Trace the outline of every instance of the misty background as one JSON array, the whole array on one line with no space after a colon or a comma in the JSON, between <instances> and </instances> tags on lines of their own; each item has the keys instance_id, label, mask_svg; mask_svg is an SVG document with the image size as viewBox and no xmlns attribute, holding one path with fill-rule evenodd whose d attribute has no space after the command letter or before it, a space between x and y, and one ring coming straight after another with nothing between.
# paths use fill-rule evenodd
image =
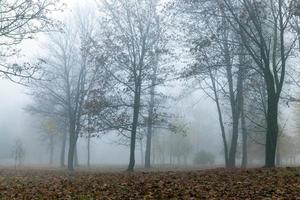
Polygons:
<instances>
[{"instance_id":1,"label":"misty background","mask_svg":"<svg viewBox=\"0 0 300 200\"><path fill-rule=\"evenodd\" d=\"M24 108L33 103L32 97L28 94L29 90L24 86L12 82L4 78L0 79L0 97L1 101L0 108L0 153L1 165L14 165L14 160L12 156L16 139L22 141L26 153L25 156L24 165L43 165L47 166L49 162L49 149L47 144L43 138L43 134L36 123L37 117L27 112ZM167 89L167 94L177 98L169 106L169 111L181 117L181 119L187 126L187 137L193 152L188 157L188 163L192 165L194 153L203 150L211 153L216 157L214 164L221 165L224 163L222 141L218 119L218 115L215 104L203 91L194 89L188 90L182 81L169 82ZM96 165L127 165L129 158L129 146L119 145L119 135L112 133L108 133L96 138L91 138L91 164ZM287 103L281 106L281 118L284 122L284 129L286 134L293 136L297 133L296 117L293 111L293 103ZM22 43L22 55L28 59L39 54L44 48L39 44L45 42L44 37L40 36L37 41L30 40ZM69 0L63 0L67 5L63 14L56 16L57 19L62 19L74 12L87 5L92 5L91 1ZM87 158L87 139L84 137L79 137L77 145L79 165L85 165ZM144 157L145 149L140 147L137 141L136 156L136 162L138 166L144 164ZM56 165L59 165L60 148L58 144L54 150L54 160ZM298 93L297 88L291 87L290 93ZM164 130L159 130L157 134L162 135L166 134ZM175 67L182 68L179 62ZM230 132L230 129L226 127L226 131Z\"/></svg>"}]
</instances>

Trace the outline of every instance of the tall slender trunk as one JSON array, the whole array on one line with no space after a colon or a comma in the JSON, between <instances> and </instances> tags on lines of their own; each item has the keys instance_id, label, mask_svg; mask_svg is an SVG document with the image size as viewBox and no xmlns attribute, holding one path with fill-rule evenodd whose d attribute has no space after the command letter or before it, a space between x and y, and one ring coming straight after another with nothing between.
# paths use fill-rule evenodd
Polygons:
<instances>
[{"instance_id":1,"label":"tall slender trunk","mask_svg":"<svg viewBox=\"0 0 300 200\"><path fill-rule=\"evenodd\" d=\"M151 146L152 140L151 142L152 138L152 130L149 130L149 129L153 129L149 127L149 124L148 126L148 134L147 132L146 143L145 159L145 168L151 168Z\"/></svg>"},{"instance_id":2,"label":"tall slender trunk","mask_svg":"<svg viewBox=\"0 0 300 200\"><path fill-rule=\"evenodd\" d=\"M245 111L245 91L244 86L245 78L247 75L246 65L245 54L245 48L243 45L240 45L239 52L239 64L240 82L238 86L239 94L238 100L238 104L239 108L238 109L240 113L241 120L242 138L242 161L241 166L242 168L246 168L248 164L248 150L247 152L248 146L248 137L246 120ZM240 40L241 44L243 43L242 38L240 38Z\"/></svg>"},{"instance_id":3,"label":"tall slender trunk","mask_svg":"<svg viewBox=\"0 0 300 200\"><path fill-rule=\"evenodd\" d=\"M87 146L87 167L90 168L90 164L91 152L91 130L93 127L92 128L92 123L90 113L88 116L88 131Z\"/></svg>"},{"instance_id":4,"label":"tall slender trunk","mask_svg":"<svg viewBox=\"0 0 300 200\"><path fill-rule=\"evenodd\" d=\"M67 132L65 131L63 132L62 143L61 149L60 160L60 166L63 167L65 166L65 153L66 149L67 137Z\"/></svg>"},{"instance_id":5,"label":"tall slender trunk","mask_svg":"<svg viewBox=\"0 0 300 200\"><path fill-rule=\"evenodd\" d=\"M74 142L75 143L74 139L70 139L69 149L68 154L68 169L69 171L73 171L74 169L74 158L75 146ZM70 138L72 138L71 136Z\"/></svg>"},{"instance_id":6,"label":"tall slender trunk","mask_svg":"<svg viewBox=\"0 0 300 200\"><path fill-rule=\"evenodd\" d=\"M281 158L280 149L280 145L278 144L276 152L276 166L281 166Z\"/></svg>"},{"instance_id":7,"label":"tall slender trunk","mask_svg":"<svg viewBox=\"0 0 300 200\"><path fill-rule=\"evenodd\" d=\"M242 134L242 165L241 163L242 168L246 168L248 164L248 150L247 152L248 146L248 137L246 121L244 107L244 100L243 103L243 107L241 113L241 118Z\"/></svg>"},{"instance_id":8,"label":"tall slender trunk","mask_svg":"<svg viewBox=\"0 0 300 200\"><path fill-rule=\"evenodd\" d=\"M143 143L143 139L140 139L140 144L141 158L141 166L145 165L144 164L144 150Z\"/></svg>"},{"instance_id":9,"label":"tall slender trunk","mask_svg":"<svg viewBox=\"0 0 300 200\"><path fill-rule=\"evenodd\" d=\"M233 118L233 125L232 136L230 149L229 153L228 166L230 168L235 168L236 166L236 154L237 148L238 136L239 120L239 116L235 115Z\"/></svg>"},{"instance_id":10,"label":"tall slender trunk","mask_svg":"<svg viewBox=\"0 0 300 200\"><path fill-rule=\"evenodd\" d=\"M236 159L237 145L239 133L239 123L241 115L243 111L244 97L244 86L245 72L246 74L245 67L245 57L244 46L240 45L239 49L239 53L238 57L239 61L239 66L236 87L236 94L235 96L233 85L233 81L232 66L228 64L230 64L229 60L227 62L226 60L227 66L227 74L229 85L230 98L232 114L232 124L233 122L232 131L232 137L230 150L229 155L228 167L233 169L236 165ZM224 49L228 58L229 59L229 56L228 47ZM242 127L242 129L244 128L246 127ZM244 140L244 136L243 134L243 138Z\"/></svg>"},{"instance_id":11,"label":"tall slender trunk","mask_svg":"<svg viewBox=\"0 0 300 200\"><path fill-rule=\"evenodd\" d=\"M135 162L135 156L136 138L137 130L139 117L140 107L140 103L141 87L140 83L137 83L135 88L134 101L133 117L131 134L130 147L130 158L128 167L127 171L132 171L134 170ZM140 82L140 81L141 80L137 81Z\"/></svg>"},{"instance_id":12,"label":"tall slender trunk","mask_svg":"<svg viewBox=\"0 0 300 200\"><path fill-rule=\"evenodd\" d=\"M215 102L217 107L219 122L220 127L221 131L222 139L223 143L224 153L225 166L228 167L228 146L227 142L225 129L224 124L221 108L220 102L219 101L219 97L217 92L216 81L213 74L212 73L211 68L209 71L212 84L214 93Z\"/></svg>"},{"instance_id":13,"label":"tall slender trunk","mask_svg":"<svg viewBox=\"0 0 300 200\"><path fill-rule=\"evenodd\" d=\"M74 166L77 167L79 166L78 157L77 144L77 139L76 142L74 152Z\"/></svg>"},{"instance_id":14,"label":"tall slender trunk","mask_svg":"<svg viewBox=\"0 0 300 200\"><path fill-rule=\"evenodd\" d=\"M73 171L74 169L74 157L76 146L76 137L75 128L75 124L74 120L70 120L69 135L70 135L69 138L69 142L68 159L68 169L69 171Z\"/></svg>"},{"instance_id":15,"label":"tall slender trunk","mask_svg":"<svg viewBox=\"0 0 300 200\"><path fill-rule=\"evenodd\" d=\"M155 93L156 75L157 68L156 66L152 80L150 92L150 98L148 114L147 129L146 145L145 162L145 168L151 168L151 148L153 129L153 118L155 102Z\"/></svg>"},{"instance_id":16,"label":"tall slender trunk","mask_svg":"<svg viewBox=\"0 0 300 200\"><path fill-rule=\"evenodd\" d=\"M236 153L238 137L239 119L239 114L238 101L239 91L237 91L237 95L235 97L234 86L232 68L231 57L229 47L228 34L227 30L225 30L224 37L224 46L223 44L224 50L224 58L226 66L226 74L228 83L229 97L231 109L232 117L232 134L231 143L229 151L228 162L228 166L226 167L233 168L234 168L236 164ZM240 84L239 81L241 75L239 72L238 77L238 85Z\"/></svg>"},{"instance_id":17,"label":"tall slender trunk","mask_svg":"<svg viewBox=\"0 0 300 200\"><path fill-rule=\"evenodd\" d=\"M277 69L276 63L273 62L273 67L272 72L269 67L270 63L267 61L265 61L266 67L265 71L264 71L268 94L268 99L267 122L267 129L266 146L266 150L265 167L275 167L276 163L276 152L279 129L278 125L278 121L279 101L285 79L287 55L286 56L285 41L285 32L286 28L283 10L284 5L283 4L283 0L278 0L278 15L279 23L278 25L280 33L279 35L280 41L280 58L281 62L280 69ZM274 46L273 48L277 47L277 43L274 42ZM278 31L275 26L275 34ZM280 72L280 77L278 76L277 72ZM276 58L276 54L274 54L273 58Z\"/></svg>"},{"instance_id":18,"label":"tall slender trunk","mask_svg":"<svg viewBox=\"0 0 300 200\"><path fill-rule=\"evenodd\" d=\"M90 160L91 154L90 150L91 142L91 134L89 131L88 135L87 146L87 165L89 169L90 167Z\"/></svg>"},{"instance_id":19,"label":"tall slender trunk","mask_svg":"<svg viewBox=\"0 0 300 200\"><path fill-rule=\"evenodd\" d=\"M154 148L151 148L151 153L152 151L151 155L153 156L149 156L153 158L151 160L153 161L151 163L153 164L151 165L156 164L156 152L155 147L158 147L155 145ZM154 144L158 144L157 143L155 139L156 139L154 132L153 134L152 132L152 139L151 137L152 140L150 141L154 141Z\"/></svg>"},{"instance_id":20,"label":"tall slender trunk","mask_svg":"<svg viewBox=\"0 0 300 200\"><path fill-rule=\"evenodd\" d=\"M50 165L53 165L54 149L54 135L52 132L50 135L50 145L49 143L50 149L50 157L49 161Z\"/></svg>"},{"instance_id":21,"label":"tall slender trunk","mask_svg":"<svg viewBox=\"0 0 300 200\"><path fill-rule=\"evenodd\" d=\"M268 94L268 101L267 120L267 131L266 142L265 161L265 166L268 167L275 167L277 142L278 136L278 100L276 100L276 95Z\"/></svg>"}]
</instances>

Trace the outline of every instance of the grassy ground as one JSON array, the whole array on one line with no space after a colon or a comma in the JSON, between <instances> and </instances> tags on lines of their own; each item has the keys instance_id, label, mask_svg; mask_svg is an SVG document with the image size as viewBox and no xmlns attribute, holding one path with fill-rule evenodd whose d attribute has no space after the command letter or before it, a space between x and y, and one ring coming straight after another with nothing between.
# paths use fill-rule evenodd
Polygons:
<instances>
[{"instance_id":1,"label":"grassy ground","mask_svg":"<svg viewBox=\"0 0 300 200\"><path fill-rule=\"evenodd\" d=\"M198 171L148 172L124 173L126 172L109 172L101 173L94 171L86 171L76 172L71 174L63 171L55 170L35 170L31 169L15 170L4 169L0 170L0 199L76 199L80 200L97 199L202 199L300 199L300 168L280 168L278 169L262 169L240 170L226 170L222 169Z\"/></svg>"}]
</instances>

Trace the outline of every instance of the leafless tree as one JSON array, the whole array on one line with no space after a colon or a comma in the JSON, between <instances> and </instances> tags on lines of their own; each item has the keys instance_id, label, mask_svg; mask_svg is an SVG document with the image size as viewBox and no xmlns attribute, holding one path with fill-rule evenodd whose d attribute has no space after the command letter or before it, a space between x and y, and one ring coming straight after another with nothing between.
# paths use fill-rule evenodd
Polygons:
<instances>
[{"instance_id":1,"label":"leafless tree","mask_svg":"<svg viewBox=\"0 0 300 200\"><path fill-rule=\"evenodd\" d=\"M135 151L137 132L139 124L139 117L141 109L141 96L144 88L148 86L147 81L152 70L151 66L153 46L156 42L157 36L157 18L155 10L157 6L157 1L138 1L134 0L128 1L122 1L108 0L103 2L101 11L103 11L105 28L104 34L106 38L106 47L111 56L109 63L111 75L115 78L120 86L128 95L127 100L132 101L128 104L131 105L132 111L131 115L132 119L130 127L130 160L128 170L131 171L134 169L135 161Z\"/></svg>"},{"instance_id":2,"label":"leafless tree","mask_svg":"<svg viewBox=\"0 0 300 200\"><path fill-rule=\"evenodd\" d=\"M278 118L279 102L284 84L286 73L287 61L290 56L293 49L294 49L297 37L293 37L290 31L290 22L293 15L289 6L289 1L282 0L274 1L252 1L248 0L238 1L224 0L219 2L221 7L225 7L228 12L225 13L227 20L240 36L242 38L243 44L247 52L252 58L256 64L257 70L262 76L266 84L267 98L267 122L266 145L266 154L265 163L266 167L274 167L278 134Z\"/></svg>"},{"instance_id":3,"label":"leafless tree","mask_svg":"<svg viewBox=\"0 0 300 200\"><path fill-rule=\"evenodd\" d=\"M11 63L10 57L17 55L19 53L18 46L23 41L29 39L33 39L37 33L57 29L53 26L58 24L52 19L50 17L53 12L62 9L58 6L59 0L35 0L31 1L25 0L1 0L0 15L0 49L1 51L0 56L1 60L0 67L0 73L5 77L15 82L17 77L20 80L32 78L40 66L37 64L31 64L27 62L23 63Z\"/></svg>"},{"instance_id":4,"label":"leafless tree","mask_svg":"<svg viewBox=\"0 0 300 200\"><path fill-rule=\"evenodd\" d=\"M82 130L83 118L83 106L88 94L94 83L97 72L99 67L89 60L89 51L91 44L90 38L93 33L93 23L84 23L87 21L81 21L77 27L71 23L67 23L63 32L57 33L53 33L49 35L49 43L47 47L48 52L43 60L44 60L44 65L41 72L44 77L44 79L40 81L34 82L34 94L47 103L47 99L53 99L55 103L55 106L60 112L56 114L59 114L64 117L68 123L69 139L68 162L68 170L74 170L74 156L76 153L76 144L79 136Z\"/></svg>"}]
</instances>

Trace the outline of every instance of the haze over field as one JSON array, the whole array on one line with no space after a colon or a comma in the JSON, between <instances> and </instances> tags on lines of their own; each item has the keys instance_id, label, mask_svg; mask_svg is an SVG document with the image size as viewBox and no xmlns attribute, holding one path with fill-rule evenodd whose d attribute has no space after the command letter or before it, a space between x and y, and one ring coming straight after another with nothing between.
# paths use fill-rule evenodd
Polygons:
<instances>
[{"instance_id":1,"label":"haze over field","mask_svg":"<svg viewBox=\"0 0 300 200\"><path fill-rule=\"evenodd\" d=\"M38 1L31 4L24 3L32 20L18 31L12 28L3 33L3 66L0 84L0 130L0 165L15 165L17 161L16 153L18 148L21 152L20 165L67 166L70 171L77 165L128 165L128 170L133 170L135 165L149 167L153 166L202 167L224 166L229 168L239 166L268 166L298 164L298 153L299 87L298 78L299 49L298 2L291 3L281 0L272 6L266 1L234 1L231 5L228 0L217 2L207 0L191 1L176 0L172 1L145 0L141 1L94 1L66 0L59 2L48 0L41 6ZM10 14L18 20L23 21L21 15ZM8 0L1 9L10 8ZM16 49L21 49L19 54L10 53ZM43 9L38 14L32 15L37 9ZM37 67L34 74L29 73ZM254 17L253 12L259 17Z\"/></svg>"},{"instance_id":2,"label":"haze over field","mask_svg":"<svg viewBox=\"0 0 300 200\"><path fill-rule=\"evenodd\" d=\"M300 0L74 0L0 0L0 199L68 199L72 200L113 199L296 199L300 196L300 6Z\"/></svg>"}]
</instances>

